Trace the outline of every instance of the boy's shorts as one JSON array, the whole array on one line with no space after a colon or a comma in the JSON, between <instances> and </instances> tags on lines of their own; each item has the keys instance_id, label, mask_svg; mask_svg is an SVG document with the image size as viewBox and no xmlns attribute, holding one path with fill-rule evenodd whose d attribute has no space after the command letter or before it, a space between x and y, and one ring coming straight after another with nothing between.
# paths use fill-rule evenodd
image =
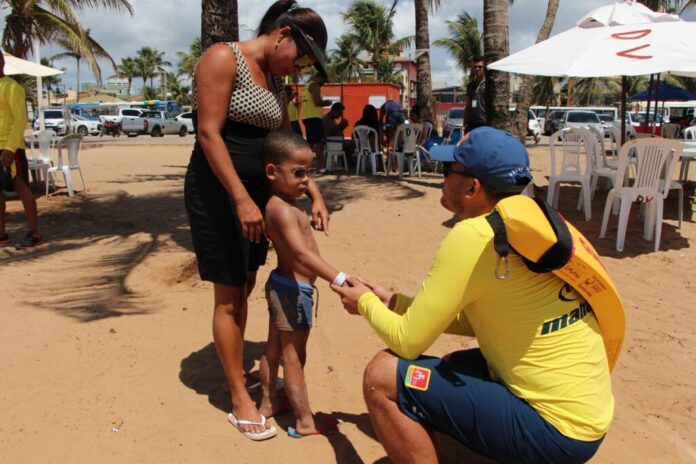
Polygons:
<instances>
[{"instance_id":1,"label":"boy's shorts","mask_svg":"<svg viewBox=\"0 0 696 464\"><path fill-rule=\"evenodd\" d=\"M472 450L501 462L538 463L584 463L594 455L604 437L592 442L585 442L566 437L537 413L528 403L512 394L506 387L490 378L487 364L479 349L454 352L448 360L424 356L416 360L410 361L399 358L397 370L397 379L398 400L401 411L413 420L427 424L434 429L451 436Z\"/></svg>"},{"instance_id":2,"label":"boy's shorts","mask_svg":"<svg viewBox=\"0 0 696 464\"><path fill-rule=\"evenodd\" d=\"M270 275L265 287L266 297L272 322L280 331L305 331L312 329L313 316L312 312L314 304L313 297L314 289L312 285L287 278L274 270Z\"/></svg>"}]
</instances>

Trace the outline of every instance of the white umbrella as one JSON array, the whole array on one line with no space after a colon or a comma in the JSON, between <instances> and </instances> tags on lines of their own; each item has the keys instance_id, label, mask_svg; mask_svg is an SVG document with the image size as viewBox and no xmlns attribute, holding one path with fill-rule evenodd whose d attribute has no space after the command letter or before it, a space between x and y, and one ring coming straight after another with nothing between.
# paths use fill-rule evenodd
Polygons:
<instances>
[{"instance_id":1,"label":"white umbrella","mask_svg":"<svg viewBox=\"0 0 696 464\"><path fill-rule=\"evenodd\" d=\"M25 74L31 76L40 77L50 76L62 73L63 71L35 63L15 57L3 51L3 54L5 59L4 74L9 75Z\"/></svg>"},{"instance_id":2,"label":"white umbrella","mask_svg":"<svg viewBox=\"0 0 696 464\"><path fill-rule=\"evenodd\" d=\"M611 26L633 24L678 21L680 17L667 13L655 12L643 5L634 1L618 1L611 5L603 6L591 11L576 23L578 27L592 27Z\"/></svg>"}]
</instances>

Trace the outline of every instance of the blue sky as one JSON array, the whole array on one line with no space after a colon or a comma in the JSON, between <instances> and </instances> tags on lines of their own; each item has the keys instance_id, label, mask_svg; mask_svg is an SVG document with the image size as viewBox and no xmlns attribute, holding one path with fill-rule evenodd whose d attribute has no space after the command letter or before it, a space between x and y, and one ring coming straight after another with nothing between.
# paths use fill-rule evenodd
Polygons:
<instances>
[{"instance_id":1,"label":"blue sky","mask_svg":"<svg viewBox=\"0 0 696 464\"><path fill-rule=\"evenodd\" d=\"M195 37L200 35L201 0L131 0L134 10L133 17L127 14L90 10L83 10L79 15L85 27L90 29L94 38L108 50L117 63L124 57L135 55L136 50L146 45L165 52L165 59L176 65L177 61L175 51L186 50ZM510 10L510 49L512 53L534 43L545 14L547 5L547 0L515 0ZM459 13L466 11L482 24L483 0L443 0L441 8L430 16L430 42L448 35L446 21L455 19ZM349 0L304 0L300 4L314 9L323 17L329 32L329 49L333 48L335 39L347 30L340 13L349 5ZM613 0L561 0L552 35L574 27L576 21L586 13L596 7L613 3ZM441 48L433 47L431 57L434 87L459 84L462 74L449 54ZM241 39L249 38L256 27L262 15L273 2L269 0L238 0ZM413 0L400 0L395 19L395 34L400 37L414 34L415 22ZM76 68L74 60L65 60L58 65L66 69L63 80L67 87L75 88ZM93 81L94 77L84 62L81 66L81 82ZM45 58L61 51L48 45L41 48L41 56ZM102 73L106 78L114 73L109 64L103 63ZM0 20L3 28L6 11L0 11ZM139 78L136 85L140 86Z\"/></svg>"}]
</instances>

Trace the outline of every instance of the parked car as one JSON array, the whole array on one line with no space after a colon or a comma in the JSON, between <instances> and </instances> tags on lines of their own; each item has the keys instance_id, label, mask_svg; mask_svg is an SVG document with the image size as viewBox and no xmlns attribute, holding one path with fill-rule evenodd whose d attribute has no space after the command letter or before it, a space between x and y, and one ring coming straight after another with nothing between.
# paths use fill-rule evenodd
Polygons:
<instances>
[{"instance_id":1,"label":"parked car","mask_svg":"<svg viewBox=\"0 0 696 464\"><path fill-rule=\"evenodd\" d=\"M447 137L451 132L455 128L459 127L463 127L464 121L464 108L451 108L448 112L445 118L443 125L443 137Z\"/></svg>"},{"instance_id":2,"label":"parked car","mask_svg":"<svg viewBox=\"0 0 696 464\"><path fill-rule=\"evenodd\" d=\"M121 123L122 118L125 116L134 117L138 117L142 114L144 110L135 108L119 108L117 114L113 115L101 115L99 118L102 123L109 121L115 123Z\"/></svg>"},{"instance_id":3,"label":"parked car","mask_svg":"<svg viewBox=\"0 0 696 464\"><path fill-rule=\"evenodd\" d=\"M593 128L600 134L604 134L604 128L600 119L596 112L592 111L583 111L571 110L566 112L565 118L563 122L563 128Z\"/></svg>"},{"instance_id":4,"label":"parked car","mask_svg":"<svg viewBox=\"0 0 696 464\"><path fill-rule=\"evenodd\" d=\"M603 128L603 133L604 137L609 137L609 133L614 124L617 122L612 115L604 114L597 114L600 120ZM620 121L619 122L620 125Z\"/></svg>"},{"instance_id":5,"label":"parked car","mask_svg":"<svg viewBox=\"0 0 696 464\"><path fill-rule=\"evenodd\" d=\"M541 129L535 114L532 110L528 110L528 116L527 120L528 122L527 127L527 131L526 136L530 136L534 138L536 144L540 141L541 133ZM509 114L511 119L515 117L517 113L515 108L509 108Z\"/></svg>"},{"instance_id":6,"label":"parked car","mask_svg":"<svg viewBox=\"0 0 696 464\"><path fill-rule=\"evenodd\" d=\"M565 111L560 110L556 110L546 115L544 127L544 135L550 135L562 128L565 118Z\"/></svg>"},{"instance_id":7,"label":"parked car","mask_svg":"<svg viewBox=\"0 0 696 464\"><path fill-rule=\"evenodd\" d=\"M45 129L53 130L58 135L66 135L69 129L64 113L61 108L48 108L43 111L44 115ZM33 125L34 130L40 130L40 122L38 117L34 122Z\"/></svg>"},{"instance_id":8,"label":"parked car","mask_svg":"<svg viewBox=\"0 0 696 464\"><path fill-rule=\"evenodd\" d=\"M101 122L97 120L91 120L81 116L72 114L72 121L73 131L82 135L85 136L89 134L92 135L99 135L101 132L103 126Z\"/></svg>"},{"instance_id":9,"label":"parked car","mask_svg":"<svg viewBox=\"0 0 696 464\"><path fill-rule=\"evenodd\" d=\"M646 116L646 112L633 113L635 112L626 112L626 123L629 123L633 126L637 133L644 133L644 125ZM651 125L655 124L655 134L659 136L661 133L661 126L666 123L662 116L658 113L655 121L655 115L651 112L649 117L649 121ZM650 128L648 132L651 132Z\"/></svg>"},{"instance_id":10,"label":"parked car","mask_svg":"<svg viewBox=\"0 0 696 464\"><path fill-rule=\"evenodd\" d=\"M188 133L193 133L194 131L193 123L192 118L192 112L185 112L180 114L175 118L179 121L185 124L187 128Z\"/></svg>"},{"instance_id":11,"label":"parked car","mask_svg":"<svg viewBox=\"0 0 696 464\"><path fill-rule=\"evenodd\" d=\"M140 134L149 134L153 137L163 136L166 134L179 134L182 138L188 133L186 125L176 119L167 112L163 111L144 111L139 117L123 116L121 120L121 131L125 133L129 136L136 136Z\"/></svg>"}]
</instances>

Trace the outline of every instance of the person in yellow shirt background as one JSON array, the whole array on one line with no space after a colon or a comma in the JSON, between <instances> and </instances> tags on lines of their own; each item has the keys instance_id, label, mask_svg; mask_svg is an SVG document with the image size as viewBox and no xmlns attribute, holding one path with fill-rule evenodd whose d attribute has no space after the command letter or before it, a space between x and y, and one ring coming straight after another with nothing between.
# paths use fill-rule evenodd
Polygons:
<instances>
[{"instance_id":1,"label":"person in yellow shirt background","mask_svg":"<svg viewBox=\"0 0 696 464\"><path fill-rule=\"evenodd\" d=\"M320 90L321 86L325 83L325 79L321 74L317 73L307 85L303 89L301 101L303 124L305 128L306 140L312 146L315 153L320 174L325 174L325 160L324 151L325 137L322 118L324 117L323 107L331 105L331 100L322 100Z\"/></svg>"},{"instance_id":2,"label":"person in yellow shirt background","mask_svg":"<svg viewBox=\"0 0 696 464\"><path fill-rule=\"evenodd\" d=\"M301 108L298 95L295 89L290 85L286 85L284 88L286 94L287 104L287 109L291 130L301 136L303 136L302 130L299 121L300 110Z\"/></svg>"},{"instance_id":3,"label":"person in yellow shirt background","mask_svg":"<svg viewBox=\"0 0 696 464\"><path fill-rule=\"evenodd\" d=\"M613 416L614 406L608 360L598 322L592 308L573 288L552 272L532 272L517 253L508 255L508 272L504 279L499 278L499 257L494 247L494 231L486 218L498 202L519 193L532 181L527 150L511 133L483 126L465 135L457 146L443 146L438 159L446 160L441 204L461 219L442 241L429 272L414 299L362 279L349 277L346 286L331 288L340 295L347 312L362 315L390 349L377 354L364 370L363 392L374 428L392 463L437 463L437 452L431 431L447 433L470 449L500 462L543 463L579 463L589 461L601 444ZM442 358L421 355L444 333L476 337L479 348L454 352Z\"/></svg>"},{"instance_id":4,"label":"person in yellow shirt background","mask_svg":"<svg viewBox=\"0 0 696 464\"><path fill-rule=\"evenodd\" d=\"M26 155L24 151L24 131L27 124L26 102L24 89L14 80L4 74L5 59L2 50L0 50L0 247L10 246L12 243L5 229L6 203L4 191L10 187L15 191L22 202L29 230L21 242L16 245L21 248L32 247L42 242L42 237L38 230L36 202L28 186L27 163Z\"/></svg>"}]
</instances>

